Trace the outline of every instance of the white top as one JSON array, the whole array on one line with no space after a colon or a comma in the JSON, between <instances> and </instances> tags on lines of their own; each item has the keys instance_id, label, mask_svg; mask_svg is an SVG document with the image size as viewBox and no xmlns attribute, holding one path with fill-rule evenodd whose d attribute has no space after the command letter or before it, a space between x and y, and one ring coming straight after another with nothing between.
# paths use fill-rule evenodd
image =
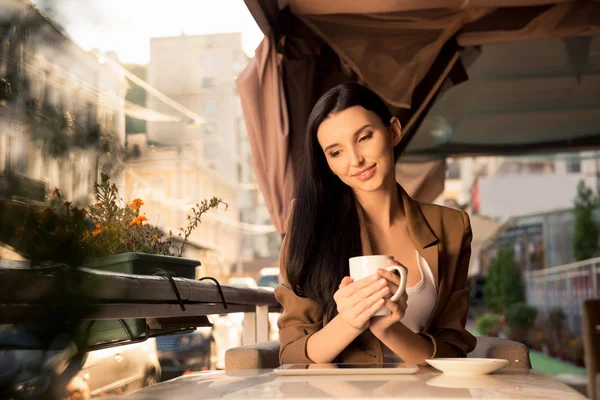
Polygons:
<instances>
[{"instance_id":1,"label":"white top","mask_svg":"<svg viewBox=\"0 0 600 400\"><path fill-rule=\"evenodd\" d=\"M424 326L431 314L437 299L437 291L431 269L426 260L416 251L417 263L421 276L421 280L415 285L405 288L408 296L407 307L404 317L400 321L415 333L421 332ZM384 360L384 362L397 362L402 360L386 346L382 344Z\"/></svg>"}]
</instances>

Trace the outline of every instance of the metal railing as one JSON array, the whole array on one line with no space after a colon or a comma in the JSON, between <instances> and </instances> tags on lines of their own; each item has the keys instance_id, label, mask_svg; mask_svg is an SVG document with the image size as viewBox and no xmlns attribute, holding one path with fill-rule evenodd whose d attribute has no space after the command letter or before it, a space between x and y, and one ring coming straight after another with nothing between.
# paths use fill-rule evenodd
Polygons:
<instances>
[{"instance_id":1,"label":"metal railing","mask_svg":"<svg viewBox=\"0 0 600 400\"><path fill-rule=\"evenodd\" d=\"M194 326L199 316L244 312L243 345L268 341L268 312L280 312L280 305L275 298L272 290L239 288L175 277L168 279L163 276L136 275L106 272L82 268L75 269L59 266L42 268L0 268L0 324L41 323L54 323L51 319L55 311L63 309L82 316L82 320L116 320L145 319L149 323L158 321L168 325Z\"/></svg>"},{"instance_id":2,"label":"metal railing","mask_svg":"<svg viewBox=\"0 0 600 400\"><path fill-rule=\"evenodd\" d=\"M546 313L554 309L561 309L564 313L570 329L577 335L581 335L582 329L582 307L585 300L600 297L600 257L595 258L564 265L535 271L525 271L525 281L527 301L530 305L536 307L538 311Z\"/></svg>"}]
</instances>

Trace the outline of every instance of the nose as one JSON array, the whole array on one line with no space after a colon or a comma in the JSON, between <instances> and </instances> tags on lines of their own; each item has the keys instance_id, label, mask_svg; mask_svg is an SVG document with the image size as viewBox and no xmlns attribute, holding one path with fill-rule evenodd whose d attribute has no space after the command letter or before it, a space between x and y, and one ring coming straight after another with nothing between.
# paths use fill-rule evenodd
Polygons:
<instances>
[{"instance_id":1,"label":"nose","mask_svg":"<svg viewBox=\"0 0 600 400\"><path fill-rule=\"evenodd\" d=\"M358 167L362 166L364 162L364 159L353 147L350 151L350 158L351 166L354 167Z\"/></svg>"}]
</instances>

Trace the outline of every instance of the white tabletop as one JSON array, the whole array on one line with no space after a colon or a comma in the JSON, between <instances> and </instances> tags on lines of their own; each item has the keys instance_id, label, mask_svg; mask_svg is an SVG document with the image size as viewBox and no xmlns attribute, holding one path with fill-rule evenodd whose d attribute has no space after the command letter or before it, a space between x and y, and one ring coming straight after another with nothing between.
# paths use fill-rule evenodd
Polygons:
<instances>
[{"instance_id":1,"label":"white tabletop","mask_svg":"<svg viewBox=\"0 0 600 400\"><path fill-rule=\"evenodd\" d=\"M237 372L211 371L194 373L143 389L126 397L128 400L173 399L183 400L192 399L262 399L285 398L323 399L335 398L352 399L437 399L442 398L461 399L484 398L497 399L558 399L562 400L585 399L581 394L550 376L530 370L502 370L490 375L461 378L446 376L431 368L421 368L418 373L413 375L329 376L278 376L270 370L261 370Z\"/></svg>"}]
</instances>

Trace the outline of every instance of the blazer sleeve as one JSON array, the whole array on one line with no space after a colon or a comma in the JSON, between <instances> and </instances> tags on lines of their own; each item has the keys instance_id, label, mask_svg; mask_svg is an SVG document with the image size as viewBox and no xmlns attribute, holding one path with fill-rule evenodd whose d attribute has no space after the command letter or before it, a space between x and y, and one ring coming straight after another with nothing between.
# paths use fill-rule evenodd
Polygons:
<instances>
[{"instance_id":1,"label":"blazer sleeve","mask_svg":"<svg viewBox=\"0 0 600 400\"><path fill-rule=\"evenodd\" d=\"M462 239L454 276L451 293L448 301L437 322L431 328L428 333L421 334L428 337L433 341L434 347L434 353L431 358L458 357L464 357L475 348L477 342L476 338L467 331L465 327L469 308L469 292L465 287L468 273L471 251L472 233L468 214L463 211L462 216L464 232Z\"/></svg>"},{"instance_id":2,"label":"blazer sleeve","mask_svg":"<svg viewBox=\"0 0 600 400\"><path fill-rule=\"evenodd\" d=\"M283 284L278 285L275 289L275 297L282 307L282 313L278 321L280 344L280 348L279 359L281 364L303 364L314 363L308 356L306 351L308 339L323 327L323 315L321 307L311 299L297 296L291 288L287 279L286 266L288 245L287 234L282 241L280 256L280 269L283 280ZM289 233L289 223L294 207L294 201L292 201L288 218L285 224L285 230Z\"/></svg>"}]
</instances>

